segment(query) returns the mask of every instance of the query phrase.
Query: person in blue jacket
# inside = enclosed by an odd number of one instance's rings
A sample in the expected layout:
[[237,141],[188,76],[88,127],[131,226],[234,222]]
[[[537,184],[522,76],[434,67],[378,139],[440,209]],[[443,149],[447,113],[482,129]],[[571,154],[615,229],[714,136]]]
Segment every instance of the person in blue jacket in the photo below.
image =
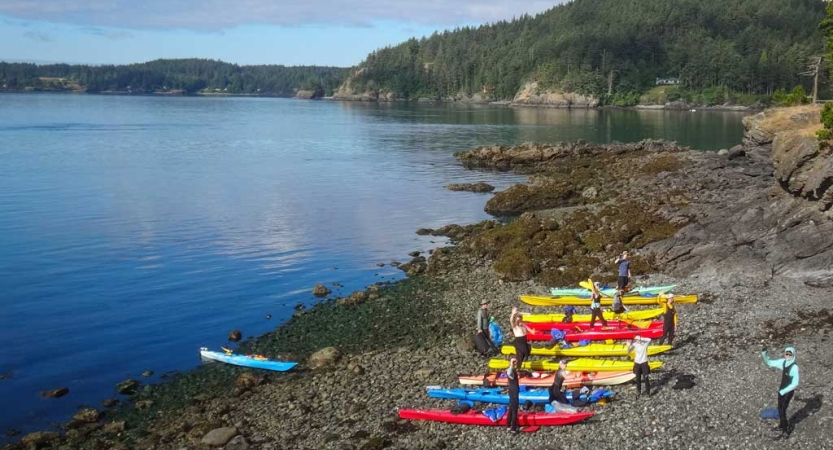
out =
[[768,358],[765,346],[760,353],[767,367],[778,369],[782,371],[782,376],[778,394],[778,412],[780,421],[779,426],[781,433],[777,438],[788,437],[792,431],[787,416],[787,409],[796,389],[799,384],[799,368],[795,361],[796,350],[791,346],[784,349],[784,358],[772,360]]
[[497,347],[501,346],[503,341],[503,333],[501,329],[495,320],[494,316],[490,316],[489,329],[490,336],[492,340]]

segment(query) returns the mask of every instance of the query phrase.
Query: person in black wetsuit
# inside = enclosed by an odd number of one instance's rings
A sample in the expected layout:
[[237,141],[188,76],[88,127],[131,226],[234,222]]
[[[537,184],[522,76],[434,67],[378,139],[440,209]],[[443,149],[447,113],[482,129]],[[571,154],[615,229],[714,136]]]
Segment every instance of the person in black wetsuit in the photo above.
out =
[[767,349],[764,347],[761,351],[761,355],[764,361],[767,366],[782,371],[781,383],[779,387],[777,403],[780,422],[779,427],[781,433],[776,439],[789,438],[792,430],[787,417],[787,409],[796,389],[799,384],[799,368],[795,361],[795,356],[796,352],[795,348],[790,346],[785,349],[784,354],[784,358],[772,360],[767,356]]
[[562,391],[566,370],[567,364],[566,360],[561,360],[559,363],[559,368],[557,372],[553,383],[549,389],[549,394],[548,403],[552,404],[554,400],[560,402],[558,403],[570,404]]
[[520,374],[519,373],[519,363],[517,357],[512,357],[510,360],[510,366],[507,371],[508,383],[508,389],[509,403],[507,421],[507,426],[510,432],[515,433],[519,432],[518,423],[519,397],[520,388],[519,383]]
[[602,326],[606,328],[607,323],[603,315],[601,308],[601,294],[599,288],[599,283],[595,282],[593,286],[593,290],[591,294],[591,313],[590,328],[594,327],[596,319],[600,319]]
[[676,329],[677,319],[676,310],[674,306],[674,298],[673,294],[668,294],[664,305],[663,306],[664,311],[663,314],[663,334],[659,342],[661,346],[667,338],[669,345],[673,345],[673,341]]
[[514,339],[513,343],[515,347],[519,367],[528,358],[531,353],[531,347],[527,339],[528,329],[522,320],[522,315],[518,311],[516,307],[513,306],[510,317],[510,323]]

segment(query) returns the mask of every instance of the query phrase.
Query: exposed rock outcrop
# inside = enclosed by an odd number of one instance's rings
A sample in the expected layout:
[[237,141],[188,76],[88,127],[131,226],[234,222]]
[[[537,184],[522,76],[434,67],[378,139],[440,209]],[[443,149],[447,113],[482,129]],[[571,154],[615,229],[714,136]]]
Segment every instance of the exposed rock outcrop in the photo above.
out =
[[446,189],[453,191],[466,191],[480,193],[486,193],[491,192],[495,189],[494,186],[484,182],[479,182],[475,183],[465,183],[461,184],[453,183],[445,186]]
[[[833,202],[833,166],[828,154],[820,152],[813,134],[818,127],[818,107],[806,106],[768,110],[744,119],[743,157],[738,149],[733,149],[737,155],[729,164],[736,172],[759,178],[766,185],[754,184],[734,201],[724,201],[718,210],[707,210],[673,237],[649,246],[670,272],[712,278],[729,285],[766,285],[775,274],[798,279],[815,286],[833,286],[833,222],[829,213],[823,213]],[[735,183],[735,187],[744,185],[742,179]]]
[[537,81],[533,81],[525,84],[516,95],[511,103],[512,105],[525,106],[534,106],[564,108],[593,108],[599,106],[599,99],[593,96],[570,92],[564,92],[554,89],[540,89]]

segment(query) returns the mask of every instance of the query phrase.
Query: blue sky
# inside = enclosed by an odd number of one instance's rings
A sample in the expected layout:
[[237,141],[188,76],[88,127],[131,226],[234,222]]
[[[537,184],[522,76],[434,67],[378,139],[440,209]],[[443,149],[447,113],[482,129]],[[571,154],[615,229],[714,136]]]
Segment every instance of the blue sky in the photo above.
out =
[[217,59],[242,64],[330,65],[349,66],[357,64],[374,49],[398,43],[411,37],[427,36],[437,30],[509,19],[525,13],[538,13],[565,0],[515,2],[504,0],[424,0],[420,2],[396,0],[306,0],[302,1],[266,0],[0,0],[0,60],[15,61],[87,63],[93,64],[141,62],[158,58],[200,57]]

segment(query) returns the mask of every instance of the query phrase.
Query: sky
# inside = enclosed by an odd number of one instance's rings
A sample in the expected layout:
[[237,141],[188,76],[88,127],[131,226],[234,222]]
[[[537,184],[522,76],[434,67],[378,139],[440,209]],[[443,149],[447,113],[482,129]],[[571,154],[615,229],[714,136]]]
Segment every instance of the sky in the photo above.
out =
[[535,15],[566,0],[532,0],[520,2],[509,0],[232,0],[0,0],[0,60],[45,63],[124,64],[163,58],[200,57],[244,64],[327,65],[346,67],[356,65],[375,49],[399,43],[411,37],[430,36],[434,31],[511,19],[526,13]]

